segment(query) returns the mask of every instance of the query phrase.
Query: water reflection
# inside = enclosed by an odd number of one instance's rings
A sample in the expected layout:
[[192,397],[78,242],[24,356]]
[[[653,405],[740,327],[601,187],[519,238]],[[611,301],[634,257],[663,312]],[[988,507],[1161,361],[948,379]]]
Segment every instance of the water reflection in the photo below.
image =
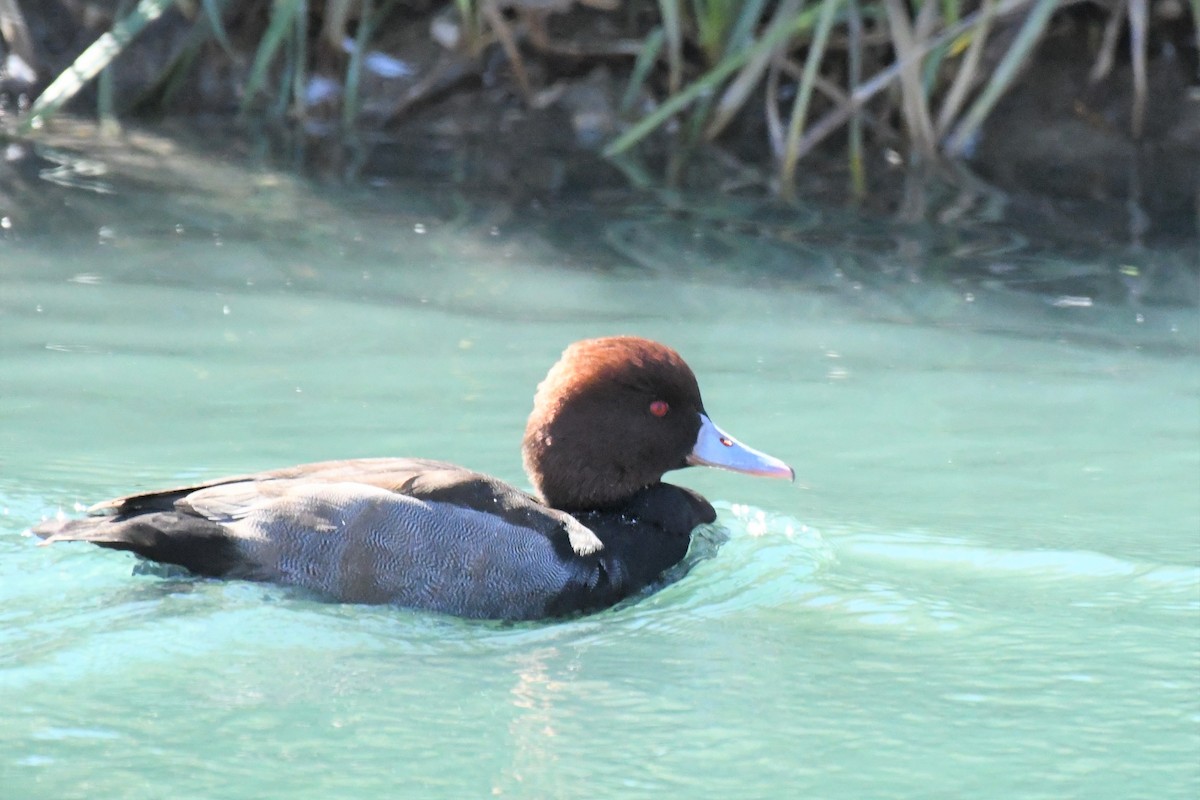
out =
[[[1058,227],[1010,222],[1004,204],[962,200],[962,193],[938,200],[947,206],[924,222],[847,211],[834,205],[784,206],[768,199],[683,191],[621,190],[620,175],[569,170],[532,192],[522,192],[493,173],[485,158],[453,166],[456,151],[435,143],[365,167],[358,186],[323,185],[315,195],[296,177],[214,156],[205,149],[136,132],[118,144],[87,137],[87,129],[61,131],[53,144],[19,145],[9,159],[12,177],[0,189],[9,225],[0,236],[11,247],[51,233],[58,242],[77,235],[88,250],[98,241],[113,250],[107,275],[127,282],[192,280],[197,272],[224,288],[304,288],[390,303],[431,304],[457,313],[514,315],[504,298],[552,286],[538,276],[528,288],[511,285],[528,265],[542,266],[568,282],[571,273],[600,271],[638,278],[677,279],[831,294],[865,318],[955,326],[1018,335],[1068,335],[1098,342],[1195,350],[1200,344],[1200,252],[1195,235],[1179,232],[1158,249],[1124,248],[1101,235],[1094,240],[1064,239]],[[399,261],[424,265],[421,291],[399,291],[377,272],[354,270],[354,265]],[[121,249],[151,246],[162,244],[161,269],[121,268]],[[596,304],[571,302],[579,287],[541,302],[540,314],[585,314]],[[118,192],[127,211],[115,226],[107,194]],[[421,170],[383,173],[401,163],[425,165]],[[494,265],[464,272],[456,267],[466,262]],[[371,230],[389,226],[395,234],[383,240]],[[248,246],[269,258],[246,258]],[[215,250],[233,244],[235,254]],[[297,263],[297,247],[308,255]]]
[[496,795],[530,781],[539,786],[553,785],[558,758],[553,740],[561,734],[556,725],[556,716],[561,712],[557,707],[563,693],[564,685],[548,676],[547,663],[560,660],[556,648],[543,648],[515,656],[516,667],[514,671],[516,682],[511,690],[513,718],[508,727],[509,739],[512,749],[511,762],[497,777],[491,791]]

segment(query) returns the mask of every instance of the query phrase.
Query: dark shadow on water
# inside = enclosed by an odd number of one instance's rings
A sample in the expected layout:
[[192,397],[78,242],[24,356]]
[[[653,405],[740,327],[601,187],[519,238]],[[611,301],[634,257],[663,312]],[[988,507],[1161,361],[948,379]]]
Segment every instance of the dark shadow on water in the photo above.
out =
[[[786,204],[757,192],[723,186],[720,171],[697,179],[692,189],[630,188],[630,176],[591,154],[500,150],[477,141],[383,140],[370,144],[353,164],[354,179],[330,178],[329,160],[312,155],[303,174],[279,170],[254,139],[236,131],[129,132],[119,140],[97,139],[90,127],[64,128],[35,144],[12,144],[0,190],[5,226],[0,232],[0,253],[50,238],[82,248],[161,249],[164,254],[192,248],[185,273],[178,258],[134,259],[109,278],[119,282],[196,283],[198,268],[211,286],[317,293],[391,305],[418,305],[473,317],[526,318],[527,311],[480,298],[377,279],[366,287],[357,263],[433,262],[429,275],[459,270],[476,255],[554,270],[758,288],[774,293],[830,296],[860,318],[1171,351],[1195,351],[1200,345],[1200,251],[1195,230],[1160,231],[1129,245],[1118,232],[1065,225],[1053,204],[1002,192],[978,181],[946,183],[933,176],[892,201],[884,189],[865,211],[845,204],[840,176],[809,173],[801,204]],[[235,243],[257,247],[264,255],[255,269],[205,258],[206,249]],[[563,308],[549,303],[539,313],[604,322],[607,312],[584,301]],[[420,240],[426,231],[438,233],[437,246]]]

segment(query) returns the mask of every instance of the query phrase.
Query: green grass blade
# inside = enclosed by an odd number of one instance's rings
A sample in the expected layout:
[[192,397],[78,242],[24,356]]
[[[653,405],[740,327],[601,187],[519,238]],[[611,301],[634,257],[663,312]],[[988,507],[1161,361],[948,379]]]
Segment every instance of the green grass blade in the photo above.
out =
[[[1200,0],[1190,0],[1191,13],[1197,50],[1200,50]],[[1198,73],[1197,77],[1200,77],[1200,68],[1198,68]]]
[[1111,70],[1125,19],[1124,12],[1127,6],[1127,0],[1118,0],[1117,4],[1110,10],[1108,20],[1101,38],[1098,55],[1089,76],[1089,82],[1096,84],[1107,76]]
[[932,156],[935,146],[927,96],[921,81],[921,61],[933,48],[922,47],[929,40],[921,36],[919,21],[916,30],[910,19],[906,4],[900,0],[883,0],[892,41],[898,61],[905,64],[899,74],[903,112],[908,134],[917,151]]
[[114,23],[112,29],[99,37],[62,73],[45,89],[33,104],[21,127],[25,131],[42,126],[43,122],[79,92],[82,88],[123,51],[126,46],[147,26],[159,17],[175,0],[141,0],[134,10]]
[[971,33],[971,40],[960,64],[951,87],[947,93],[939,113],[935,129],[938,136],[943,136],[953,124],[972,84],[994,19],[995,4],[993,0],[983,0],[981,11],[982,17]]
[[242,105],[244,114],[256,96],[264,90],[268,71],[280,49],[296,30],[296,18],[305,5],[304,0],[275,0],[267,28],[258,44],[253,65],[247,81]]
[[649,74],[660,54],[664,40],[664,33],[661,26],[655,28],[646,36],[642,47],[638,53],[625,91],[619,103],[619,114],[623,117],[630,113],[639,96]]
[[[863,117],[861,109],[856,109],[849,119],[848,153],[852,192],[855,199],[862,200],[866,195],[866,177],[863,130]],[[848,0],[848,32],[849,86],[851,91],[860,83],[862,74],[863,52],[863,23],[859,0]]]
[[352,8],[356,5],[360,7],[359,20],[367,18],[367,11],[361,6],[368,0],[322,0],[320,11],[322,19],[322,27],[321,36],[331,46],[336,49],[341,48],[345,36],[349,27],[349,22]]
[[[738,113],[760,81],[777,48],[765,49],[759,48],[726,88],[715,107],[714,116],[706,132],[706,138],[715,139]],[[798,12],[801,0],[784,0],[783,4],[778,8],[767,31],[776,26],[790,26]]]
[[185,44],[174,59],[156,77],[155,82],[147,87],[133,103],[133,112],[150,111],[158,112],[166,107],[185,84],[188,76],[205,43],[212,38],[211,32],[200,25],[190,30]]
[[[981,15],[977,10],[968,15],[955,24],[948,27],[932,38],[916,47],[912,52],[899,58],[890,65],[881,69],[866,81],[854,87],[848,102],[840,105],[809,127],[798,147],[798,153],[800,157],[809,152],[823,140],[837,130],[869,101],[893,84],[911,60],[919,58],[931,49],[962,35],[979,23]],[[1029,4],[1029,0],[1002,0],[995,12],[997,16],[1003,16]]]
[[724,33],[722,29],[721,0],[692,0],[691,4],[692,18],[694,22],[697,43],[704,54],[708,63],[714,63],[720,59],[720,52]]
[[753,40],[754,33],[764,8],[766,0],[749,0],[742,5],[742,10],[731,31],[726,44],[726,52],[734,52],[750,46]]
[[228,56],[234,56],[233,49],[222,20],[224,10],[223,6],[227,0],[202,0],[202,6],[211,31],[213,38]]
[[[113,71],[107,66],[98,73],[96,80],[96,109],[99,126],[102,135],[115,135],[119,132],[120,128],[115,109],[115,89]],[[130,10],[130,0],[119,0],[115,12],[115,17],[122,18],[127,16]]]
[[360,110],[360,92],[362,66],[375,21],[372,0],[361,0],[360,18],[353,52],[351,53],[344,84],[342,111],[342,126],[345,131],[352,130]]
[[953,157],[962,156],[993,107],[1014,79],[1019,69],[1027,63],[1028,56],[1046,28],[1051,15],[1058,8],[1060,0],[1037,0],[1009,49],[995,70],[990,81],[946,142],[945,151]]
[[781,175],[781,189],[784,196],[789,199],[794,191],[795,170],[798,160],[797,147],[806,122],[808,109],[819,67],[824,55],[830,31],[841,0],[823,0],[813,36],[809,44],[804,70],[788,126]]
[[668,84],[670,93],[674,94],[678,92],[682,83],[682,56],[683,38],[681,14],[678,0],[659,0],[660,13],[662,17],[667,46],[668,64]]
[[1132,134],[1134,139],[1140,139],[1143,133],[1148,86],[1147,63],[1147,30],[1149,23],[1148,3],[1144,0],[1129,0],[1128,12],[1131,58],[1134,81],[1134,93],[1132,119]]
[[302,119],[306,116],[307,108],[305,93],[305,83],[307,76],[307,58],[308,38],[307,34],[308,20],[308,0],[299,0],[299,9],[294,19],[294,26],[293,41],[295,49],[292,65],[292,95],[295,111],[298,117]]
[[763,50],[770,50],[800,29],[811,23],[812,14],[807,11],[798,16],[792,24],[780,26],[767,32],[755,46],[739,53],[732,53],[687,87],[667,100],[657,109],[632,126],[604,149],[603,155],[609,158],[629,149],[672,116],[704,94],[713,92],[727,77],[740,68],[752,57]]

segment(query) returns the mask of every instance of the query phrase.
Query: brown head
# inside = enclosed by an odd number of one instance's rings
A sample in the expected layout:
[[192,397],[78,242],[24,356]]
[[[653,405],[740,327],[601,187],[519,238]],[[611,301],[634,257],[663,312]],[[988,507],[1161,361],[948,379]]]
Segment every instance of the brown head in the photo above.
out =
[[642,488],[659,482],[665,472],[693,464],[705,464],[753,474],[791,478],[794,474],[783,462],[748,448],[719,430],[705,413],[696,378],[679,354],[667,346],[643,338],[622,336],[585,340],[569,346],[538,387],[523,444],[525,470],[546,504],[566,510],[600,509],[619,505]]

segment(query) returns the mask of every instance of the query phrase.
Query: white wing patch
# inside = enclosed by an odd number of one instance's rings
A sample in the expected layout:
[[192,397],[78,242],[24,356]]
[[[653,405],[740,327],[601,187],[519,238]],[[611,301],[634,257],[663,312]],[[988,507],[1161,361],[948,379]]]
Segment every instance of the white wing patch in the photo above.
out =
[[565,515],[564,523],[567,530],[569,542],[574,552],[581,556],[593,555],[603,549],[604,544],[592,531],[569,515]]

